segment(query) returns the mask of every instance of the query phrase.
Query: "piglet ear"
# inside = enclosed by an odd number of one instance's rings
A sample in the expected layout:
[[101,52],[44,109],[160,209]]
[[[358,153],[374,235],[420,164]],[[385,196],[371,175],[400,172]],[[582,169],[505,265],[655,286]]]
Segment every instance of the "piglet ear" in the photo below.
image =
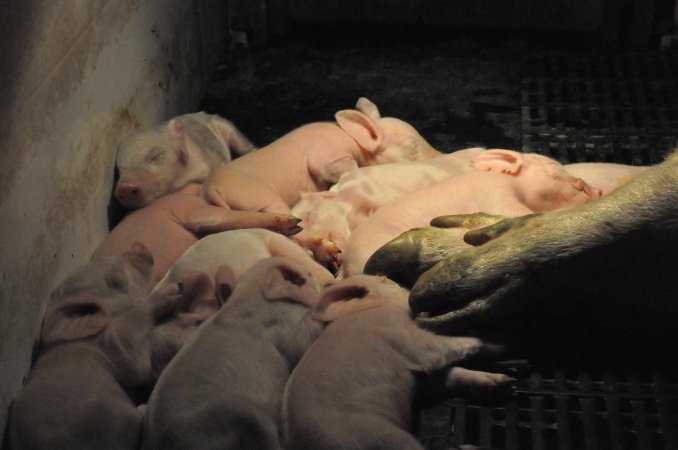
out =
[[312,314],[315,319],[327,322],[332,321],[346,314],[357,311],[378,307],[382,302],[378,299],[370,295],[370,290],[366,287],[361,285],[348,283],[327,286],[321,293],[319,300],[312,309]]
[[168,130],[171,136],[175,138],[183,138],[185,131],[185,127],[181,118],[175,117],[168,122]]
[[215,294],[217,299],[220,303],[221,306],[227,301],[235,288],[236,284],[236,278],[234,273],[230,266],[222,265],[217,270],[215,277]]
[[479,170],[488,171],[512,175],[517,175],[525,164],[525,157],[519,152],[510,150],[498,149],[492,149],[483,152],[470,161],[471,166]]
[[368,99],[364,97],[360,97],[356,104],[356,109],[367,115],[370,118],[375,121],[381,118],[380,112],[375,104]]
[[127,251],[128,252],[135,255],[143,261],[143,263],[151,267],[154,265],[154,258],[151,252],[146,245],[139,241],[134,241],[131,246]]
[[41,338],[43,345],[47,345],[67,341],[82,339],[92,336],[100,332],[109,322],[112,313],[102,302],[90,295],[68,300],[53,310],[47,312],[42,325]]
[[181,294],[182,311],[189,317],[199,323],[204,321],[217,312],[223,303],[215,296],[213,284],[208,275],[202,272],[195,271],[183,276],[179,282]]
[[300,265],[286,262],[282,262],[270,266],[264,278],[262,290],[264,297],[268,300],[288,300],[303,304],[310,307],[316,302],[319,294],[315,281],[311,274]]
[[384,132],[377,122],[361,112],[356,110],[343,110],[335,113],[335,118],[340,128],[352,137],[361,147],[370,152],[377,152],[382,149],[384,137]]

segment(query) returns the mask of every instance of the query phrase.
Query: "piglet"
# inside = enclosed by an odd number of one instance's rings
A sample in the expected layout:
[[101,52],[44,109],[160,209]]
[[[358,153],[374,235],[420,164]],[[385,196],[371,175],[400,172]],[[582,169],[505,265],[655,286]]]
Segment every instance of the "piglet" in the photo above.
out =
[[[335,114],[336,123],[314,123],[301,126],[266,146],[219,168],[203,186],[203,194],[210,203],[237,210],[261,211],[290,214],[290,208],[299,201],[301,193],[325,190],[338,181],[341,175],[358,167],[398,161],[409,161],[432,158],[439,155],[412,126],[399,119],[384,117],[369,116],[357,110],[343,110]],[[365,105],[368,99],[360,99],[360,104]]]
[[341,265],[341,253],[345,248],[351,232],[382,206],[406,194],[432,185],[453,176],[473,170],[469,162],[486,149],[480,148],[470,148],[424,160],[401,162],[372,166],[360,167],[345,174],[327,191],[303,193],[300,200],[292,209],[292,215],[301,219],[300,225],[305,230],[293,238],[313,253],[316,260],[328,265]]
[[9,431],[10,449],[136,449],[140,441],[142,414],[137,408],[132,388],[146,387],[151,369],[151,335],[155,324],[185,301],[176,283],[143,299],[153,285],[151,255],[143,245],[137,243],[124,253],[88,264],[69,275],[52,293],[43,320],[37,357],[22,392],[12,407]]
[[143,449],[281,449],[278,435],[280,416],[280,405],[285,384],[292,369],[322,329],[322,325],[311,318],[309,308],[317,301],[319,286],[312,274],[303,266],[289,259],[276,257],[259,261],[241,277],[237,286],[219,312],[202,325],[195,337],[180,351],[161,376],[149,400],[144,431]]
[[308,270],[321,285],[327,284],[334,279],[331,273],[313,260],[311,256],[289,238],[268,230],[254,228],[227,231],[206,236],[193,245],[175,263],[154,290],[162,290],[165,286],[178,283],[195,272],[203,273],[208,280],[196,284],[193,301],[175,315],[169,316],[155,331],[153,337],[153,379],[157,378],[164,368],[195,331],[198,326],[219,310],[223,302],[236,287],[242,275],[259,261],[273,256],[289,258]]
[[149,248],[155,260],[154,275],[156,280],[162,278],[173,263],[192,245],[203,235],[232,229],[249,228],[266,228],[288,235],[301,231],[297,224],[300,220],[288,215],[268,213],[263,214],[246,211],[230,211],[207,203],[198,193],[201,184],[191,183],[178,192],[166,195],[146,206],[131,212],[118,224],[97,248],[91,258],[95,260],[122,253],[135,241],[141,242]]
[[211,172],[232,159],[231,153],[242,155],[253,150],[254,146],[231,122],[216,115],[209,115],[203,112],[197,112],[176,117],[155,127],[133,133],[122,140],[117,148],[116,163],[120,176],[114,191],[115,198],[126,208],[137,208],[148,204],[162,196],[179,190],[190,182],[204,182]]
[[385,277],[358,275],[326,287],[312,310],[313,317],[329,323],[295,368],[287,384],[283,399],[283,436],[286,449],[423,449],[422,445],[409,433],[413,397],[415,392],[415,372],[430,374],[440,370],[447,370],[446,386],[454,393],[464,392],[475,397],[502,396],[509,394],[513,379],[505,375],[467,370],[452,365],[476,356],[494,354],[500,348],[471,337],[449,337],[437,336],[416,326],[412,319],[408,304],[408,291]]
[[344,261],[336,277],[341,278],[361,273],[369,257],[380,247],[407,230],[428,225],[429,221],[435,217],[448,214],[467,214],[477,212],[484,212],[495,215],[514,216],[559,209],[585,203],[601,195],[600,190],[589,186],[586,182],[567,173],[559,163],[542,155],[528,154],[507,150],[487,150],[472,159],[471,164],[476,170],[450,178],[442,182],[402,197],[382,207],[364,223],[353,231],[344,254]]
[[[431,226],[415,228],[404,232],[381,247],[370,256],[365,265],[364,272],[368,274],[385,275],[405,286],[412,287],[420,275],[443,259],[449,258],[453,259],[462,254],[472,245],[479,245],[492,238],[489,230],[476,233],[467,232],[489,226],[508,218],[503,216],[480,213],[448,215],[432,219]],[[602,195],[607,195],[651,166],[636,166],[612,163],[585,162],[563,165],[564,169],[572,175],[599,189]],[[501,223],[515,227],[518,222],[523,223],[528,217],[519,217]],[[508,228],[499,224],[491,233],[496,234],[504,231]]]

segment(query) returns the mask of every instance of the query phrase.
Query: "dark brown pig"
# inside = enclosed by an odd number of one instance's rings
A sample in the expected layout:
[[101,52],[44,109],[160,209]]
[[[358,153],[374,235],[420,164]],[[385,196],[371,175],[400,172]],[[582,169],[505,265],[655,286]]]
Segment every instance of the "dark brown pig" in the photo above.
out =
[[156,323],[186,300],[176,284],[143,299],[153,285],[152,269],[153,260],[147,249],[140,244],[136,244],[123,254],[87,264],[70,275],[53,291],[43,320],[38,354],[22,392],[12,407],[10,423],[10,449],[133,449],[139,446],[142,416],[136,404],[132,389],[145,386],[149,379],[151,367],[151,334]]
[[218,116],[197,112],[176,117],[155,127],[133,133],[123,139],[119,144],[116,157],[116,165],[120,174],[120,178],[115,187],[114,196],[126,208],[135,208],[145,206],[161,196],[178,191],[190,182],[203,182],[213,170],[232,160],[232,154],[241,155],[254,149],[253,144],[229,121]]
[[591,325],[614,336],[629,335],[635,330],[646,335],[674,329],[678,319],[678,278],[674,275],[678,257],[675,250],[678,239],[678,159],[675,153],[661,164],[646,170],[611,193],[593,202],[565,210],[506,220],[486,228],[470,231],[465,237],[466,241],[484,244],[458,252],[452,257],[443,259],[420,277],[411,291],[410,300],[411,309],[420,314],[419,323],[428,328],[440,331],[479,329],[500,325],[519,329],[528,320],[543,319],[546,324],[567,320],[578,330]]
[[364,273],[372,275],[383,275],[410,289],[421,274],[432,267],[443,258],[451,258],[471,245],[464,241],[464,236],[469,230],[494,224],[506,217],[481,213],[473,214],[451,215],[433,219],[432,226],[415,228],[404,232],[378,249],[370,256],[365,265]]
[[124,252],[135,241],[141,242],[149,248],[155,261],[154,274],[156,280],[162,278],[173,263],[204,234],[243,228],[263,228],[279,232],[287,235],[297,233],[300,229],[297,225],[300,220],[288,215],[269,213],[264,214],[246,211],[232,211],[209,204],[197,194],[202,185],[193,183],[175,193],[167,195],[144,207],[130,213],[117,225],[95,251],[92,257],[94,261]]

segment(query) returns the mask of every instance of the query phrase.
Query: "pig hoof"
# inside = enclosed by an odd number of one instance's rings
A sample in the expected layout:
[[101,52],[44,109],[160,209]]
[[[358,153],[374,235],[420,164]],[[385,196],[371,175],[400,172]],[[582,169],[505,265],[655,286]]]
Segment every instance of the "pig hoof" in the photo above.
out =
[[275,228],[282,234],[290,236],[301,232],[303,229],[299,224],[301,221],[301,219],[294,216],[285,216],[284,218],[280,218],[276,220]]
[[325,239],[321,239],[313,245],[313,255],[316,260],[321,263],[330,266],[337,263],[338,258],[341,251],[337,245],[330,241]]

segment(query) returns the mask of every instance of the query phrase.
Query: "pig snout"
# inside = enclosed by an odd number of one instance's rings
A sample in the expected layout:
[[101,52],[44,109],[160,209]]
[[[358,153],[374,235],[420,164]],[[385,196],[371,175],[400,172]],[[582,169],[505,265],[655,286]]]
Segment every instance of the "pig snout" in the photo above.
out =
[[133,208],[143,206],[144,200],[144,194],[142,188],[137,184],[123,181],[118,183],[114,192],[115,197],[123,206]]

